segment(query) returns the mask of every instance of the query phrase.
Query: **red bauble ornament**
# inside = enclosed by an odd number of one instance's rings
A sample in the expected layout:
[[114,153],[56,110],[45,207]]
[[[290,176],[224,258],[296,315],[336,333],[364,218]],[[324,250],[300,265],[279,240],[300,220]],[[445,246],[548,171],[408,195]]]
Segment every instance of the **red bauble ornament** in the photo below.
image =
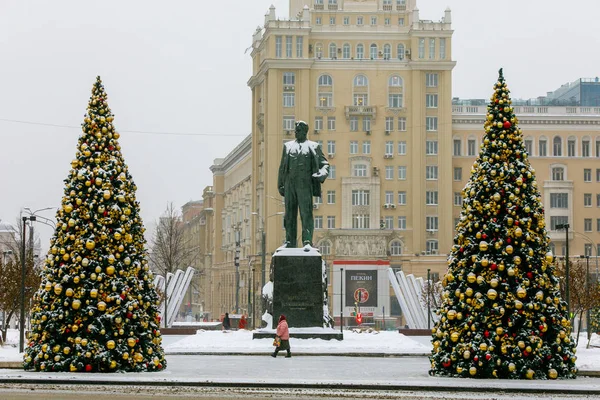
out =
[[478,362],[479,358],[478,356],[474,356],[473,360],[476,362]]
[[485,233],[483,233],[482,236],[483,239],[487,239],[487,234]]
[[442,363],[444,364],[442,364],[444,368],[447,368],[451,366],[451,361],[449,360],[446,361]]
[[511,127],[511,123],[509,121],[505,121],[503,125],[504,129],[509,129]]
[[511,243],[511,238],[507,238],[507,243]]
[[497,265],[494,263],[492,263],[490,269],[494,271],[497,269]]
[[529,356],[529,352],[527,352],[526,349],[523,353],[523,354],[525,357]]
[[529,279],[532,279],[533,275],[532,272],[527,272],[527,274],[526,274]]
[[85,367],[85,371],[87,372],[91,372],[92,370],[92,366],[89,364],[88,363]]
[[487,329],[484,333],[484,336],[487,338],[489,338],[489,332]]
[[491,358],[491,356],[488,352],[485,357],[488,362]]
[[519,221],[518,220],[514,222],[515,226],[518,226],[519,225]]

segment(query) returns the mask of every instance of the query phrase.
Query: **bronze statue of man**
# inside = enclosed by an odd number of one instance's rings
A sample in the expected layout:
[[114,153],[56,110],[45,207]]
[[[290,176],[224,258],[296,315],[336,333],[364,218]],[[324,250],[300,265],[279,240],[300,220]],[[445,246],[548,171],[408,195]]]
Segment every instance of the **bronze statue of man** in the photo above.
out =
[[312,238],[314,229],[313,212],[313,197],[321,197],[321,185],[327,178],[329,171],[329,164],[318,143],[307,140],[308,126],[305,121],[297,121],[295,129],[296,140],[285,143],[279,170],[278,181],[278,191],[285,199],[285,209],[284,224],[286,232],[285,247],[297,247],[297,217],[299,208],[302,225],[302,244],[312,246]]

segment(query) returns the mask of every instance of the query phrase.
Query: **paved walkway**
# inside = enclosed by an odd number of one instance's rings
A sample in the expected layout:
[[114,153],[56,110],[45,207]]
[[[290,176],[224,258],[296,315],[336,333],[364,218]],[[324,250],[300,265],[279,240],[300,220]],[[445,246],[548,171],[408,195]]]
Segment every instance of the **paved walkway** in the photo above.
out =
[[411,390],[477,392],[535,393],[589,395],[600,395],[600,378],[582,377],[574,380],[556,381],[512,381],[436,378],[428,376],[429,362],[426,357],[408,357],[396,358],[295,356],[290,359],[279,357],[275,359],[269,356],[179,356],[168,356],[168,369],[162,372],[129,374],[41,373],[18,370],[0,370],[0,384],[21,383],[68,385],[113,385],[247,387],[261,388],[266,387],[354,389],[369,390]]

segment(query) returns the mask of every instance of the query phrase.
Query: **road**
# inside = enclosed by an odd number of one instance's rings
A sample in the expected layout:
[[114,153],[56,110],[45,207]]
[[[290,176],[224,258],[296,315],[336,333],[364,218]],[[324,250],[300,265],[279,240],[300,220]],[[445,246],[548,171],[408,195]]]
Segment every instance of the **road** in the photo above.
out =
[[[600,379],[590,378],[580,378],[568,381],[510,381],[434,378],[428,376],[429,360],[425,357],[390,358],[296,356],[290,359],[279,357],[275,359],[267,355],[259,356],[199,356],[168,356],[169,365],[166,371],[156,373],[110,374],[37,373],[18,370],[0,370],[0,399],[50,399],[80,400],[85,396],[94,396],[94,400],[108,399],[117,400],[134,397],[138,399],[188,399],[192,397],[206,399],[229,399],[236,398],[259,399],[309,399],[313,398],[382,399],[392,398],[427,399],[458,398],[481,399],[525,399],[548,398],[549,394],[535,394],[543,391],[552,392],[552,399],[562,398],[571,399],[600,394]],[[573,390],[579,391],[575,396],[571,396]]]

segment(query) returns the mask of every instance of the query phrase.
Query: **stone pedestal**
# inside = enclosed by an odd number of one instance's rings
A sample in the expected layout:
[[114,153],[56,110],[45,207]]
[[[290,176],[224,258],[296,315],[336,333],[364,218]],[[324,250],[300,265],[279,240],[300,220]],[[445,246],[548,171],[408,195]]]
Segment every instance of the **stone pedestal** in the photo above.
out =
[[305,252],[304,249],[281,249],[274,255],[273,274],[273,315],[274,329],[281,313],[285,315],[289,326],[297,328],[304,327],[323,327],[323,283],[322,260],[321,256],[316,250]]

